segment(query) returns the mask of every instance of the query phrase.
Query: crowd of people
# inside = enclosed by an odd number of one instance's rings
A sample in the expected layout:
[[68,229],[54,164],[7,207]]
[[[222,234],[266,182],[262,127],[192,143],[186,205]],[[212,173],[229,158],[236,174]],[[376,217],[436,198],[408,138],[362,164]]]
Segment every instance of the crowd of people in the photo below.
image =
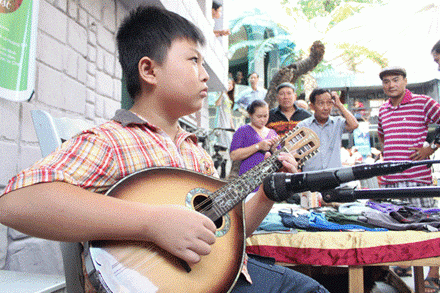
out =
[[[196,26],[176,13],[152,6],[140,6],[123,20],[117,32],[117,43],[122,70],[126,79],[128,91],[135,104],[128,110],[118,110],[112,120],[73,137],[54,152],[12,178],[0,197],[0,222],[30,235],[60,241],[86,242],[93,240],[121,240],[150,242],[197,270],[196,264],[203,262],[204,257],[216,251],[216,226],[211,218],[194,210],[168,204],[153,204],[128,201],[104,195],[112,186],[123,178],[140,170],[155,167],[172,167],[185,169],[211,176],[218,176],[211,157],[197,142],[195,136],[179,127],[179,118],[200,110],[208,92],[207,82],[209,78],[204,66],[203,46],[206,39]],[[316,132],[320,140],[320,153],[303,165],[303,172],[341,166],[349,161],[341,158],[341,134],[358,128],[358,121],[342,103],[338,93],[323,89],[316,89],[310,94],[308,106],[297,102],[296,87],[290,83],[282,83],[276,88],[278,106],[270,110],[265,100],[266,90],[258,86],[259,78],[257,72],[249,75],[249,89],[238,97],[234,97],[234,84],[243,80],[230,81],[226,92],[220,94],[216,102],[218,124],[237,129],[230,142],[226,137],[221,142],[229,146],[231,159],[240,162],[240,174],[267,158],[285,133],[297,126],[308,127]],[[440,145],[436,142],[425,145],[429,123],[440,123],[440,104],[430,97],[412,94],[406,87],[407,79],[405,68],[395,67],[383,69],[379,74],[387,100],[380,109],[378,131],[383,148],[383,160],[421,160],[432,154]],[[237,281],[231,292],[329,292],[323,286],[310,277],[257,256],[244,254]],[[273,207],[274,202],[265,195],[263,188],[257,188],[246,201],[244,214],[239,206],[231,212],[245,219],[245,235],[250,236]],[[431,185],[431,170],[421,165],[396,175],[383,176],[381,184],[385,187],[406,187]],[[295,173],[299,171],[298,163],[292,154],[281,152],[278,156],[284,171]],[[426,280],[426,292],[438,292],[439,283],[438,267],[432,267]],[[229,117],[236,106],[247,112],[249,124],[235,125]],[[410,202],[419,207],[434,207],[434,199],[413,198]],[[432,50],[433,59],[440,65],[440,42]],[[351,156],[357,164],[356,151],[353,147]],[[335,108],[339,114],[335,116],[330,115]]]
[[[439,141],[427,142],[428,124],[440,124],[440,106],[438,102],[427,96],[414,94],[406,88],[407,82],[407,74],[405,69],[401,67],[388,67],[380,71],[379,76],[382,83],[384,93],[388,100],[379,108],[379,115],[378,132],[380,144],[380,150],[372,146],[370,155],[362,156],[355,145],[346,150],[341,144],[343,132],[351,132],[359,126],[358,120],[364,121],[365,117],[356,112],[356,116],[349,112],[341,102],[338,93],[319,88],[314,89],[308,98],[309,102],[306,106],[298,102],[294,84],[286,83],[280,84],[277,89],[277,95],[278,107],[269,110],[266,127],[275,131],[280,138],[296,126],[309,128],[316,132],[320,140],[320,151],[303,165],[301,171],[313,171],[344,166],[351,166],[363,163],[371,164],[382,161],[397,160],[397,161],[420,160],[429,158],[440,146]],[[384,188],[407,188],[432,185],[433,180],[430,166],[421,165],[409,169],[401,173],[379,177],[374,185]],[[239,98],[239,105],[244,108],[258,100],[264,100],[264,90],[257,87],[259,75],[253,72],[250,76],[249,82],[252,88]],[[436,292],[440,290],[439,267],[430,267],[425,283],[426,292]],[[423,208],[432,208],[437,207],[437,201],[432,198],[416,197],[403,200],[411,206]],[[431,53],[440,70],[440,40],[432,49]],[[401,276],[410,275],[410,267],[394,267],[396,273]],[[260,149],[251,147],[256,142],[255,138],[248,143],[253,153],[258,153]],[[358,108],[365,112],[365,107],[359,101],[355,101]],[[240,140],[243,144],[243,136],[238,134],[232,140]],[[231,159],[241,161],[243,157],[236,157],[231,151]],[[335,107],[340,115],[332,116],[331,112]],[[270,139],[271,144],[276,143],[278,139],[274,136]],[[261,155],[260,160],[254,161],[253,165],[258,163],[265,157]],[[265,136],[259,136],[259,141],[264,141]],[[248,161],[246,169],[251,168]],[[240,174],[244,173],[240,167]]]

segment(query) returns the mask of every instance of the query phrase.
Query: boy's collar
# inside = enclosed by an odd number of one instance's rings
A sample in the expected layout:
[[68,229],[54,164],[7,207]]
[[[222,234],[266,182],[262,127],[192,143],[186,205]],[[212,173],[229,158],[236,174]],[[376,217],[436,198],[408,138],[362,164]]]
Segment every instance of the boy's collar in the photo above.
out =
[[[122,109],[120,109],[116,111],[115,116],[111,119],[113,120],[121,123],[121,125],[125,127],[126,126],[130,124],[136,124],[140,125],[144,124],[150,127],[156,131],[157,131],[158,128],[147,121],[140,116],[128,110]],[[187,138],[185,137],[190,137],[196,144],[197,142],[197,137],[193,134],[183,130],[179,125],[178,127],[178,136],[179,136],[183,135],[183,139]]]
[[148,121],[147,121],[134,113],[128,110],[122,109],[120,109],[116,111],[115,116],[111,119],[118,122],[119,122],[124,126],[126,126],[130,124],[149,124]]

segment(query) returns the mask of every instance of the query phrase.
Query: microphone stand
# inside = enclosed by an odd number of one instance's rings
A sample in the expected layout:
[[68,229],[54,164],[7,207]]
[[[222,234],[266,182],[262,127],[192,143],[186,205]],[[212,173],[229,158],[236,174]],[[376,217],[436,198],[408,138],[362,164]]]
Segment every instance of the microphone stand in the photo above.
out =
[[426,187],[400,188],[386,188],[364,189],[352,189],[344,188],[321,191],[322,198],[326,202],[352,202],[358,199],[378,199],[401,198],[407,198],[414,197],[418,198],[433,197],[438,197],[440,194],[440,187],[436,186],[428,186]]

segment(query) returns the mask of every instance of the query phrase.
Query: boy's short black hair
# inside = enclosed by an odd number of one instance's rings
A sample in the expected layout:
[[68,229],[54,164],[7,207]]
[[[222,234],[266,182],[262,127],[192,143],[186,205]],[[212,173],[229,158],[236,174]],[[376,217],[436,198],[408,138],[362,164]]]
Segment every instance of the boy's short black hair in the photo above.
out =
[[175,39],[187,39],[203,45],[205,44],[205,39],[202,33],[196,26],[186,19],[176,13],[154,6],[140,6],[131,12],[123,21],[118,30],[116,38],[118,47],[119,59],[126,82],[127,89],[132,99],[138,94],[141,88],[139,80],[138,63],[141,58],[147,56],[159,64],[162,64],[166,57],[168,50]]
[[326,93],[329,93],[330,95],[330,90],[326,89],[319,88],[315,88],[310,95],[309,99],[310,103],[315,104],[316,100],[316,96]]

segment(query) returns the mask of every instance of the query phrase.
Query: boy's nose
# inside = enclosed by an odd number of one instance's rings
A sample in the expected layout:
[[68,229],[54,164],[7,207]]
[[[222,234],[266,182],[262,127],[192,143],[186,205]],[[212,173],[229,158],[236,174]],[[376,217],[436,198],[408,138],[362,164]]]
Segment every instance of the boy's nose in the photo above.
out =
[[200,67],[202,68],[200,73],[201,77],[201,79],[203,82],[207,82],[209,79],[209,75],[207,71],[204,66]]

